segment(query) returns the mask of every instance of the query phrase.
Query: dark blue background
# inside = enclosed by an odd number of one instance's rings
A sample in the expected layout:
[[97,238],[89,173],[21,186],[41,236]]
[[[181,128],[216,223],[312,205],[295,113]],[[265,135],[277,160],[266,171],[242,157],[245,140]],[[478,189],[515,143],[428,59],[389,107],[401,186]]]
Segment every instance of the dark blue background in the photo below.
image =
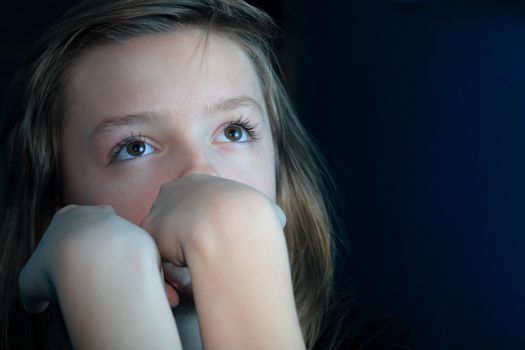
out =
[[346,223],[351,252],[344,269],[357,278],[361,298],[395,315],[410,320],[422,336],[420,349],[525,349],[524,316],[525,275],[523,255],[525,220],[523,213],[525,168],[525,7],[509,2],[364,1],[336,2],[322,6],[312,1],[297,1],[290,8],[295,90],[300,110],[330,159],[343,202],[340,212]]
[[[324,3],[312,0],[264,1],[260,3],[276,17],[286,32],[283,44],[293,97],[308,128],[318,141],[329,162],[338,187],[338,214],[344,224],[341,234],[347,240],[349,249],[342,252],[338,275],[340,284],[349,284],[355,288],[360,299],[389,314],[410,321],[420,338],[419,349],[525,349],[525,302],[525,263],[522,252],[525,243],[524,186],[525,170],[525,5],[507,1],[333,1]],[[0,90],[1,94],[27,47],[49,23],[68,7],[71,1],[21,2],[0,5]]]

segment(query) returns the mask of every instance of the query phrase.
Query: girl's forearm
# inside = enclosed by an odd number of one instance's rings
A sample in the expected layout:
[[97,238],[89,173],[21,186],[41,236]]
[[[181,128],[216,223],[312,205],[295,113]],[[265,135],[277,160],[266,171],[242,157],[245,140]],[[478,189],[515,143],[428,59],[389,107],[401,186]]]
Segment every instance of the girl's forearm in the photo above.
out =
[[63,269],[59,280],[55,282],[57,295],[72,343],[76,349],[181,349],[177,328],[164,292],[157,260],[154,254],[137,244],[130,247],[110,247],[101,251],[71,255],[62,262]]
[[262,206],[257,212],[260,216],[252,221],[266,224],[253,227],[252,223],[235,221],[235,225],[231,225],[228,234],[219,236],[213,233],[196,235],[197,239],[192,242],[193,246],[187,248],[187,257],[193,281],[193,289],[204,347],[211,350],[224,349],[304,349],[305,347],[298,319],[293,292],[285,238],[281,227],[271,206]]

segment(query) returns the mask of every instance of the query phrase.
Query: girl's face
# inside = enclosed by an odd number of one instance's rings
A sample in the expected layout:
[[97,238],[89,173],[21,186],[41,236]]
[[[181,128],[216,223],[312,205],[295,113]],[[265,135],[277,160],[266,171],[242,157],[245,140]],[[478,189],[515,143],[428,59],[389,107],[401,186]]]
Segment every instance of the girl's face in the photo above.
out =
[[188,29],[177,33],[136,38],[123,43],[99,48],[84,55],[74,67],[67,89],[67,109],[62,129],[61,152],[64,204],[94,205],[109,204],[123,217],[138,225],[148,213],[162,184],[173,181],[193,173],[203,173],[231,179],[254,187],[275,201],[275,163],[273,143],[261,88],[252,63],[239,45],[223,36],[210,34],[207,42],[202,31]]

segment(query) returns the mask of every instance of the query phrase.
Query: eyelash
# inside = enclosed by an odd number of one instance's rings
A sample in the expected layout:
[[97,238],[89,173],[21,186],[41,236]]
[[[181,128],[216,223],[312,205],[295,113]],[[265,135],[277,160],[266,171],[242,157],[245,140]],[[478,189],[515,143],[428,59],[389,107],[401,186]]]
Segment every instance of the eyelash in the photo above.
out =
[[[241,115],[241,116],[231,121],[223,127],[222,132],[226,131],[227,128],[234,126],[243,128],[247,132],[250,139],[250,142],[254,142],[260,140],[260,130],[257,124],[252,123]],[[116,162],[116,158],[121,151],[131,142],[137,142],[137,141],[146,143],[147,141],[145,137],[140,134],[136,135],[132,133],[131,135],[120,140],[117,144],[112,150],[109,155],[109,160],[110,164]]]
[[229,123],[223,128],[223,132],[228,128],[234,126],[240,127],[244,129],[248,134],[249,137],[252,142],[256,141],[260,139],[260,130],[257,124],[252,123],[241,115],[240,117],[234,120]]

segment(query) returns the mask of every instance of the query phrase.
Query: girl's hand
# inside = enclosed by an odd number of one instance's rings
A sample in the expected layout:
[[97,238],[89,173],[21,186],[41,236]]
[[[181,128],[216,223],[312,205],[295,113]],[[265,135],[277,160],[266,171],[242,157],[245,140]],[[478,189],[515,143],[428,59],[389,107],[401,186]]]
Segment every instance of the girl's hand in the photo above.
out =
[[142,221],[141,226],[152,235],[156,242],[162,258],[177,266],[187,266],[184,247],[191,242],[204,238],[208,234],[216,235],[220,232],[227,234],[232,234],[241,220],[256,224],[252,221],[257,218],[259,206],[272,210],[271,219],[280,225],[281,229],[286,225],[286,218],[284,212],[274,203],[260,192],[248,186],[238,182],[219,177],[201,174],[194,174],[176,181],[165,184],[161,187],[158,197],[154,203],[148,216]]
[[[271,200],[258,191],[244,184],[218,177],[197,174],[163,185],[150,213],[143,221],[141,226],[152,235],[157,245],[162,260],[177,267],[188,267],[191,275],[193,294],[197,310],[204,347],[208,349],[303,349],[304,345],[296,311],[286,245],[283,229],[285,223],[284,214]],[[166,279],[176,286],[177,270],[172,275],[167,267],[164,272]]]
[[[155,238],[163,260],[162,266],[166,293],[171,307],[176,307],[180,300],[179,293],[192,295],[192,285],[191,278],[184,255],[182,245],[184,241],[196,239],[207,239],[199,236],[205,234],[211,228],[215,235],[220,235],[217,231],[222,227],[227,229],[222,232],[229,232],[228,227],[233,220],[239,220],[238,214],[249,216],[249,211],[247,199],[252,197],[269,205],[275,210],[275,215],[283,229],[287,221],[284,212],[261,193],[246,185],[222,178],[201,174],[195,174],[177,181],[163,185],[149,215],[143,221],[141,225]],[[237,217],[231,217],[237,210]],[[243,201],[240,197],[246,197]]]
[[120,349],[145,348],[180,348],[177,330],[162,287],[160,268],[160,259],[153,240],[144,230],[116,215],[113,209],[107,206],[68,206],[57,212],[33,254],[21,272],[19,279],[20,292],[23,305],[29,312],[42,312],[50,302],[57,302],[60,306],[74,348]]
[[[71,205],[61,209],[56,213],[38,246],[21,272],[19,280],[22,303],[28,312],[39,312],[44,311],[50,302],[57,302],[56,284],[67,274],[73,273],[75,268],[80,268],[80,263],[94,263],[104,250],[108,251],[114,246],[108,247],[108,242],[116,243],[116,240],[129,241],[136,239],[147,240],[147,236],[143,233],[141,229],[117,216],[112,208],[108,206],[79,206]],[[153,248],[150,257],[154,261],[156,257]],[[69,261],[73,259],[78,261]]]

